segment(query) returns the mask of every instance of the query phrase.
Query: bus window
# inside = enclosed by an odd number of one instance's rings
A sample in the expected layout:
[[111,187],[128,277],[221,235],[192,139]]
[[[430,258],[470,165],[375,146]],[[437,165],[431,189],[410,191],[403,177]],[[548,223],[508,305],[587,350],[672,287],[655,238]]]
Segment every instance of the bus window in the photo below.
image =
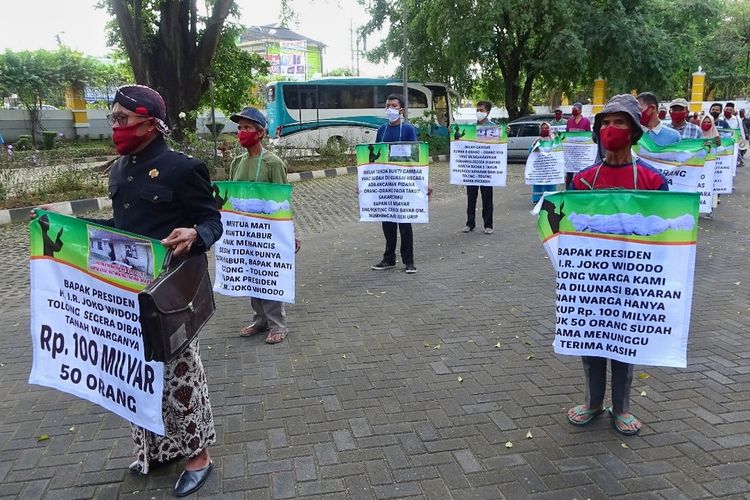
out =
[[284,101],[286,108],[291,109],[299,109],[298,89],[298,85],[283,85],[283,95]]
[[312,85],[299,85],[300,93],[300,109],[317,109],[318,105],[316,97],[316,86]]
[[417,89],[409,88],[408,91],[408,108],[428,108],[428,103],[427,98],[425,94]]
[[342,94],[344,87],[337,85],[321,85],[319,88],[319,93],[320,109],[337,109],[341,108]]
[[[376,88],[375,103],[377,107],[384,106],[388,95],[394,94],[398,95],[402,95],[402,86],[380,86]],[[408,91],[409,96],[408,103],[409,108],[428,108],[428,101],[426,95],[422,92],[413,88],[409,88]]]

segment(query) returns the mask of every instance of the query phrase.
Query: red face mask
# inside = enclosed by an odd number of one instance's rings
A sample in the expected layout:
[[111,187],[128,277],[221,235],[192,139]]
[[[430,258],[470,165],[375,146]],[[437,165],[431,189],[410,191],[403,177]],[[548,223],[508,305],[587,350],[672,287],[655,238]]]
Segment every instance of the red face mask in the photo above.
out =
[[239,141],[243,147],[248,148],[252,147],[259,143],[262,137],[261,132],[256,130],[248,131],[243,130],[238,132],[238,137]]
[[653,112],[650,107],[648,107],[642,111],[640,119],[640,124],[644,126],[647,126],[651,120],[652,116],[653,116]]
[[554,116],[556,120],[560,120],[562,117],[562,113],[555,113]]
[[600,134],[599,134],[601,142],[605,150],[614,151],[618,151],[631,144],[631,130],[609,126],[600,129]]
[[712,128],[712,124],[707,122],[703,122],[702,124],[701,122],[701,129],[704,131],[708,131]]
[[540,136],[543,137],[549,137],[550,135],[550,130],[548,129],[542,129],[540,132]]
[[671,111],[670,114],[671,120],[674,122],[679,123],[685,120],[688,114],[686,111]]
[[151,134],[145,134],[140,136],[136,134],[136,129],[147,122],[139,122],[134,124],[125,126],[119,126],[113,129],[113,139],[117,152],[121,155],[126,155],[137,149],[143,143],[150,138]]
[[575,106],[572,110],[572,114],[574,117],[579,115],[580,114],[580,110],[577,108]]
[[724,112],[724,116],[729,119],[733,117],[733,113],[734,112],[725,110]]
[[662,110],[661,112],[660,110],[658,115],[660,119],[664,119],[666,116],[667,112]]

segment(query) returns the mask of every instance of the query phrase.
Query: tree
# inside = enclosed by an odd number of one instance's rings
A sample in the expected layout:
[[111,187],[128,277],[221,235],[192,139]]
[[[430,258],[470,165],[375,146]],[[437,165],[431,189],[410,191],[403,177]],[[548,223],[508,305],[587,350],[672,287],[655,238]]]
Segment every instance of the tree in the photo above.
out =
[[336,68],[326,72],[324,76],[329,77],[343,76],[350,77],[356,76],[354,72],[351,68],[344,67],[340,68]]
[[[459,92],[468,93],[479,85],[487,96],[503,101],[511,119],[523,114],[529,107],[532,88],[535,80],[543,76],[564,78],[573,74],[574,62],[584,54],[582,37],[577,30],[563,28],[576,25],[573,13],[583,9],[583,1],[579,0],[487,0],[469,4],[452,0],[403,0],[407,3],[409,15],[407,22],[409,64],[409,77],[424,80],[438,80],[447,82]],[[372,17],[371,21],[363,27],[363,33],[368,34],[382,28],[385,22],[389,22],[390,29],[383,43],[369,54],[371,59],[383,61],[403,53],[403,3],[392,0],[360,0],[367,5]]]
[[294,10],[292,6],[292,0],[281,0],[281,6],[279,20],[279,25],[284,28],[288,28],[292,25],[296,25],[298,22],[298,14]]
[[169,120],[174,126],[176,139],[181,139],[181,129],[192,127],[187,121],[180,121],[179,116],[181,111],[192,111],[198,106],[204,93],[208,90],[208,78],[226,20],[236,6],[234,0],[214,0],[205,2],[210,12],[206,17],[199,14],[196,0],[104,0],[104,4],[116,19],[116,32],[129,59],[137,83],[149,86],[159,91],[165,101]]
[[0,92],[4,98],[15,94],[21,104],[28,110],[31,120],[31,130],[33,139],[35,142],[40,126],[40,107],[44,101],[60,104],[66,89],[71,86],[81,87],[86,84],[97,85],[106,71],[105,66],[94,59],[62,46],[56,51],[39,50],[15,52],[7,50],[0,57]]
[[[257,105],[257,100],[254,93],[254,85],[260,79],[268,75],[268,63],[260,55],[243,50],[236,45],[235,41],[240,30],[236,27],[227,26],[220,39],[215,58],[208,73],[214,81],[216,106],[227,115],[236,112],[246,105]],[[201,107],[210,107],[210,98],[209,94],[204,94],[201,103]]]

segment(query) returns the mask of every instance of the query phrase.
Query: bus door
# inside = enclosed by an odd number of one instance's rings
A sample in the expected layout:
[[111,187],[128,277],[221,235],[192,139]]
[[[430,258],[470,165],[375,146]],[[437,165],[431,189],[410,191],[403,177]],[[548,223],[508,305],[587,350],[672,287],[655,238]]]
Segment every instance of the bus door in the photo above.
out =
[[432,94],[432,106],[438,125],[437,129],[435,132],[436,135],[447,135],[450,124],[450,119],[449,98],[447,88],[443,86],[435,85],[429,85],[428,87]]

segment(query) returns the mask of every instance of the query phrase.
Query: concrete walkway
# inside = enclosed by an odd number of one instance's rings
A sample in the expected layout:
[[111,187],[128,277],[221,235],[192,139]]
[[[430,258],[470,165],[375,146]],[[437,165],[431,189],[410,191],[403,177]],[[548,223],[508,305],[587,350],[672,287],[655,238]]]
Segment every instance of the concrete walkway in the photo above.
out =
[[[581,402],[583,380],[579,358],[554,355],[551,346],[554,318],[554,274],[537,238],[521,166],[513,166],[510,187],[495,189],[495,234],[460,233],[465,221],[464,189],[447,184],[447,165],[438,163],[430,172],[436,190],[429,225],[414,226],[417,275],[406,275],[401,268],[377,273],[368,267],[380,259],[384,240],[378,224],[357,223],[355,176],[339,176],[295,183],[296,223],[304,244],[298,256],[298,303],[288,308],[291,336],[282,344],[268,347],[261,338],[240,339],[239,330],[250,318],[249,301],[217,296],[217,314],[201,337],[219,443],[210,450],[217,467],[198,496],[218,498],[510,498],[750,498],[750,296],[748,172],[739,170],[736,194],[725,196],[713,219],[700,221],[688,369],[636,368],[632,410],[645,424],[640,437],[622,438],[604,417],[583,429],[573,428],[564,417],[566,408]],[[170,498],[180,464],[142,478],[125,471],[133,456],[128,424],[92,405],[56,391],[27,384],[30,362],[26,227],[0,226],[3,253],[0,352],[0,496],[26,498]]]

